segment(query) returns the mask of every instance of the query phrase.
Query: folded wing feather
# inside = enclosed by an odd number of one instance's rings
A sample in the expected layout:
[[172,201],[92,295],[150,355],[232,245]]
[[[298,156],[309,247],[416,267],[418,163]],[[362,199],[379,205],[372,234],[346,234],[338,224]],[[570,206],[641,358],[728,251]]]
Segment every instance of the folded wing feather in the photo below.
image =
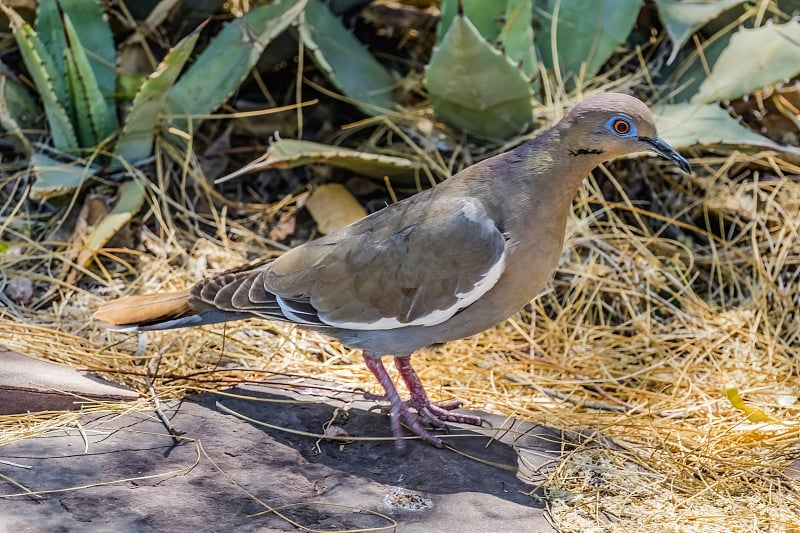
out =
[[440,324],[476,301],[496,284],[505,266],[506,244],[503,234],[478,200],[466,197],[454,202],[451,197],[447,202],[431,202],[426,210],[413,209],[413,202],[391,206],[377,213],[369,224],[355,224],[342,233],[312,241],[254,269],[225,274],[198,285],[193,292],[195,298],[219,309],[244,312],[270,319],[285,320],[311,326],[361,330],[392,329],[414,325],[429,326]]

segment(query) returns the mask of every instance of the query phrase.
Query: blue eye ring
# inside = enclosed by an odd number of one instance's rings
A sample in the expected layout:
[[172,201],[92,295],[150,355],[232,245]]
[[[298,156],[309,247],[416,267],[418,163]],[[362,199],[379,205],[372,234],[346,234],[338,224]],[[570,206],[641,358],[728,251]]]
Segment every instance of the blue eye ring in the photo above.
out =
[[630,118],[618,115],[611,118],[606,124],[606,128],[617,136],[623,138],[639,137],[635,126]]

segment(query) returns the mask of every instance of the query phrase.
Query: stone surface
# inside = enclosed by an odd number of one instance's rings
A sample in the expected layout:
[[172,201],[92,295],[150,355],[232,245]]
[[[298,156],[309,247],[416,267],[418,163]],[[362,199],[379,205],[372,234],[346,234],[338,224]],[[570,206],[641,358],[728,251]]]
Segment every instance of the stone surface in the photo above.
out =
[[[544,428],[487,415],[491,423],[514,429],[499,434],[500,439],[489,443],[486,434],[454,426],[445,441],[459,452],[410,441],[406,455],[397,453],[390,439],[344,443],[320,441],[301,432],[319,434],[328,420],[350,435],[384,437],[390,434],[387,417],[367,410],[371,404],[344,393],[326,393],[326,397],[308,395],[314,388],[291,389],[289,383],[279,386],[246,386],[221,394],[207,393],[167,404],[164,409],[175,428],[186,433],[176,444],[153,412],[85,416],[80,425],[87,441],[77,429],[60,430],[44,436],[15,441],[0,449],[0,472],[38,495],[25,495],[21,488],[0,477],[0,531],[298,531],[292,521],[311,529],[333,531],[372,528],[408,533],[445,531],[540,532],[552,531],[532,486],[519,480],[517,448],[524,448],[525,476],[535,479],[537,467],[553,468],[562,445],[560,435]],[[226,408],[274,427],[260,425],[226,413]],[[348,416],[337,416],[336,407],[348,410]]]
[[31,412],[68,410],[77,409],[88,400],[131,400],[139,397],[137,392],[89,375],[83,374],[70,367],[29,357],[0,347],[0,415]]

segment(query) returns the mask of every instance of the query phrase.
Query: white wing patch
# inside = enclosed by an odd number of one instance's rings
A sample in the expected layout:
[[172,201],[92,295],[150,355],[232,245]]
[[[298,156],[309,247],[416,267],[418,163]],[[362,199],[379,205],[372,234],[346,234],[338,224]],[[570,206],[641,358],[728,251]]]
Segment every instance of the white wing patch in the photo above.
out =
[[306,314],[293,309],[291,306],[285,299],[275,294],[276,301],[283,315],[295,324],[315,325],[319,325],[316,316],[305,318],[301,315]]
[[360,330],[386,330],[414,326],[433,326],[444,322],[450,319],[459,311],[469,306],[478,300],[496,284],[504,270],[505,251],[470,291],[456,294],[457,301],[450,307],[443,309],[438,309],[409,322],[402,322],[393,317],[384,318],[371,322],[340,322],[324,321],[330,326],[343,329]]

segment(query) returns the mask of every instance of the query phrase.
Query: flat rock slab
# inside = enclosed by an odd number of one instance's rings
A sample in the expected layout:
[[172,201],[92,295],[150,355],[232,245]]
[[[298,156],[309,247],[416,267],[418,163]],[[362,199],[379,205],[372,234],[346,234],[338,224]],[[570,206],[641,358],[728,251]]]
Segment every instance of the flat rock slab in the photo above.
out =
[[389,439],[346,443],[319,440],[302,432],[318,434],[329,421],[351,435],[385,437],[389,431],[388,417],[366,410],[371,405],[345,393],[326,393],[326,398],[309,396],[310,389],[287,386],[244,386],[222,394],[205,393],[163,406],[175,429],[186,432],[176,444],[153,412],[85,416],[79,427],[12,442],[0,450],[0,531],[260,531],[298,531],[296,524],[317,531],[376,529],[408,533],[448,531],[553,532],[532,487],[519,479],[521,464],[528,480],[557,463],[562,444],[561,435],[545,428],[486,415],[492,425],[509,427],[492,442],[484,435],[455,425],[445,440],[459,451],[439,449],[412,439],[405,454],[398,453]]
[[0,415],[47,411],[58,411],[79,409],[84,402],[95,400],[132,400],[140,397],[137,392],[95,377],[80,373],[71,367],[29,357],[0,347]]

